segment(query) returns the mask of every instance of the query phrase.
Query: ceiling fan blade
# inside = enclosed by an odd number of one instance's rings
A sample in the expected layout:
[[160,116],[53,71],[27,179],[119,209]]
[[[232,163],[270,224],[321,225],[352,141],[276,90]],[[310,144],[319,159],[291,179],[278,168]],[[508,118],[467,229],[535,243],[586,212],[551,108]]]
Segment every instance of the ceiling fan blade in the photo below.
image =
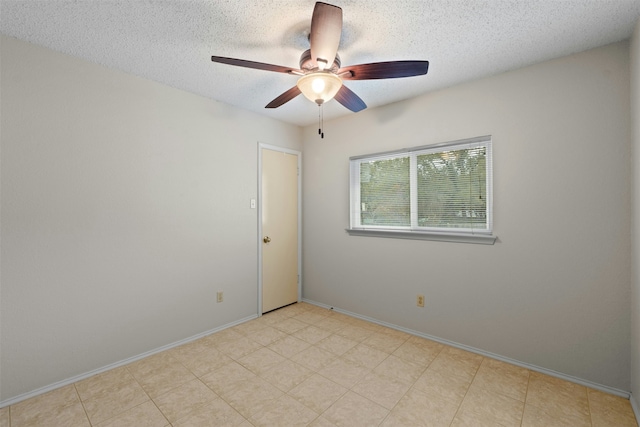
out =
[[343,84],[340,89],[337,93],[334,98],[337,101],[345,107],[353,112],[359,112],[367,107],[363,100],[357,95]]
[[377,79],[400,78],[427,74],[429,63],[428,61],[407,60],[408,61],[395,61],[372,63],[348,66],[338,70],[338,73],[343,80],[360,80]]
[[322,69],[331,67],[336,56],[341,37],[342,27],[342,8],[325,3],[317,2],[315,5],[312,17],[310,35],[310,47],[312,60],[318,64],[318,67]]
[[304,74],[301,70],[293,68],[270,64],[246,60],[216,56],[212,56],[211,59],[214,62],[222,63],[230,65],[239,66],[249,68],[283,73],[292,74]]
[[286,103],[291,100],[297,96],[301,93],[300,89],[296,86],[295,86],[285,92],[266,105],[265,108],[276,108]]

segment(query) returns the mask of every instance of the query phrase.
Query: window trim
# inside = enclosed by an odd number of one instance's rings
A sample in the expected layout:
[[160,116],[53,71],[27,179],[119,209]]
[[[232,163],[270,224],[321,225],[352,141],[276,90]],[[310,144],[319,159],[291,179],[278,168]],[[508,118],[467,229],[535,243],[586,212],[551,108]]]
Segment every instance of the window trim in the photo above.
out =
[[416,240],[425,240],[462,243],[480,244],[493,245],[497,239],[496,235],[483,234],[441,233],[406,230],[374,229],[368,228],[349,228],[344,230],[351,236],[358,236],[405,239]]
[[[350,171],[350,200],[349,204],[350,218],[350,227],[345,230],[349,235],[358,236],[427,240],[467,243],[486,244],[493,245],[497,239],[493,234],[493,176],[492,153],[492,139],[490,135],[416,147],[364,155],[349,157]],[[487,229],[478,230],[474,229],[462,231],[456,231],[456,229],[429,229],[425,227],[402,227],[367,225],[363,226],[359,224],[359,210],[355,208],[360,196],[354,189],[359,188],[360,183],[359,164],[358,160],[381,160],[398,157],[404,154],[408,155],[411,163],[410,171],[411,213],[412,219],[411,223],[415,225],[417,216],[417,199],[415,192],[417,192],[417,169],[414,164],[417,160],[416,156],[411,155],[416,152],[434,152],[445,151],[449,147],[461,149],[472,144],[484,143],[487,147],[487,184],[486,188],[487,206]],[[354,168],[359,169],[354,172]]]

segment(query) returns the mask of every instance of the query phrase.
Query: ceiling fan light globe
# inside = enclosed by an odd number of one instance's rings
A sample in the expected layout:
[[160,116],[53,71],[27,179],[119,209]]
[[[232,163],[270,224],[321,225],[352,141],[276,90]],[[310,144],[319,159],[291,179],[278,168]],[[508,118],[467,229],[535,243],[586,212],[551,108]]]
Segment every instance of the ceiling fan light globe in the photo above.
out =
[[333,73],[318,71],[301,77],[297,82],[297,86],[306,98],[317,104],[319,99],[324,103],[330,100],[335,96],[342,86],[342,80]]
[[317,77],[315,78],[314,78],[311,84],[312,88],[312,89],[316,94],[320,94],[324,91],[325,87],[325,83],[323,78]]

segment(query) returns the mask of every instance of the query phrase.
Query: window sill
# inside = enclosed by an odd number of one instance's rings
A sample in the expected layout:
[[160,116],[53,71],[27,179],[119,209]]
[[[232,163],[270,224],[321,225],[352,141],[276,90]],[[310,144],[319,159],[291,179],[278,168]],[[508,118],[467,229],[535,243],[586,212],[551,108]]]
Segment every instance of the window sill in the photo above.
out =
[[373,237],[392,238],[422,240],[426,240],[478,244],[493,245],[498,237],[486,234],[466,234],[446,233],[424,232],[392,230],[374,229],[346,229],[345,231],[352,236],[360,236]]

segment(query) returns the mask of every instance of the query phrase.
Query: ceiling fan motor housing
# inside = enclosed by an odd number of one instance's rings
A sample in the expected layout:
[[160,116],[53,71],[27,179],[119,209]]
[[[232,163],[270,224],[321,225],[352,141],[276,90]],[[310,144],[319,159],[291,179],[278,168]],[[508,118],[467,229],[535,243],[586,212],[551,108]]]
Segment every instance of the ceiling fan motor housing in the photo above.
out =
[[[302,53],[299,61],[300,69],[306,72],[317,71],[318,67],[312,59],[311,55],[311,51],[312,50],[308,49]],[[341,66],[341,61],[339,56],[336,52],[335,58],[331,67],[324,69],[333,73],[337,73]]]

